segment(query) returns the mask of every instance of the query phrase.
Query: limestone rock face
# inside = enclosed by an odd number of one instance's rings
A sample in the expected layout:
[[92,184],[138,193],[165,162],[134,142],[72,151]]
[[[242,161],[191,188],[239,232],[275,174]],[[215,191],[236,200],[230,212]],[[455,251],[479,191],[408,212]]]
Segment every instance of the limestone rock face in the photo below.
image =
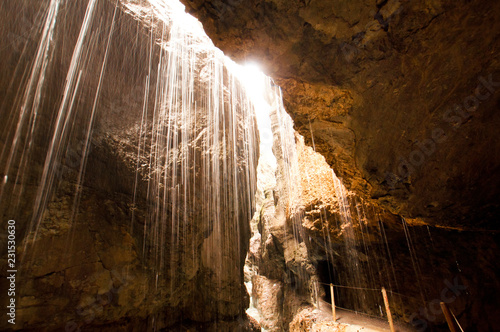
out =
[[271,125],[273,136],[273,152],[276,158],[276,166],[268,168],[262,158],[259,167],[262,171],[261,178],[266,178],[268,182],[263,181],[259,201],[260,209],[252,221],[254,234],[250,242],[250,248],[247,264],[255,274],[251,277],[253,302],[261,315],[261,326],[270,331],[286,331],[290,330],[290,324],[299,311],[313,308],[320,296],[324,294],[318,284],[318,275],[305,242],[302,224],[304,201],[300,192],[301,184],[296,181],[300,179],[295,136],[289,117],[283,110],[275,104],[270,113]]
[[[336,305],[380,316],[383,305],[380,288],[388,288],[392,313],[397,320],[410,323],[419,329],[438,329],[445,324],[443,314],[433,306],[440,301],[446,302],[453,312],[462,312],[461,324],[487,330],[496,324],[494,303],[480,285],[489,285],[488,292],[498,294],[494,275],[498,269],[486,261],[496,261],[498,256],[496,235],[480,232],[462,232],[451,229],[409,224],[405,219],[381,209],[347,190],[342,194],[332,178],[332,172],[324,158],[305,145],[299,136],[297,143],[299,166],[302,182],[302,203],[304,207],[304,216],[301,222],[301,232],[307,251],[307,256],[314,266],[326,300],[330,301],[329,283],[340,286],[334,288]],[[482,320],[480,311],[491,311],[487,320]],[[470,269],[472,261],[476,261],[475,268]],[[345,200],[349,202],[347,206],[341,203]],[[485,246],[494,249],[484,251]]]
[[[464,1],[441,0],[421,1],[400,0],[302,1],[258,0],[244,1],[182,0],[189,12],[199,18],[215,45],[237,61],[255,61],[282,87],[285,106],[295,123],[296,130],[304,136],[306,144],[321,153],[347,188],[353,222],[350,232],[344,231],[334,223],[340,211],[330,187],[320,189],[322,182],[311,181],[313,190],[304,204],[304,215],[301,224],[308,260],[313,262],[321,280],[348,285],[355,283],[374,288],[390,283],[393,291],[404,295],[394,299],[395,313],[399,318],[412,321],[420,328],[445,326],[443,319],[434,307],[436,301],[449,301],[455,312],[461,312],[463,323],[481,330],[495,329],[498,303],[488,293],[498,294],[497,269],[490,262],[498,260],[498,241],[496,221],[499,211],[499,141],[495,139],[500,120],[499,111],[500,63],[498,58],[500,22],[496,17],[500,11],[500,2],[478,0]],[[380,314],[380,294],[369,292],[363,295],[346,290],[338,290],[345,305]],[[462,289],[449,298],[445,296],[454,283]],[[488,322],[481,319],[480,310],[490,311]],[[274,242],[262,236],[261,244]],[[487,285],[488,292],[474,285]],[[331,275],[332,268],[340,273]]]
[[286,219],[282,213],[277,214],[276,209],[279,203],[275,203],[275,196],[271,193],[265,199],[257,219],[259,231],[255,233],[251,240],[250,250],[247,264],[251,264],[255,273],[251,278],[255,306],[261,314],[262,319],[259,323],[268,331],[288,331],[290,322],[299,310],[312,307],[316,299],[313,295],[316,290],[317,282],[316,270],[312,264],[305,244],[298,239],[299,235],[295,233],[290,223],[290,219]]
[[[481,232],[462,232],[458,230],[411,224],[404,219],[370,203],[345,188],[335,177],[325,159],[305,144],[302,137],[295,136],[300,184],[293,187],[301,189],[296,202],[300,212],[294,216],[288,216],[280,210],[283,205],[280,201],[286,200],[286,187],[277,186],[272,190],[267,190],[257,221],[257,231],[252,239],[249,257],[257,274],[252,277],[254,302],[263,315],[261,325],[267,329],[274,330],[307,331],[322,327],[321,316],[315,309],[318,297],[330,302],[330,283],[334,284],[336,306],[380,316],[384,306],[380,287],[388,288],[390,305],[394,319],[422,330],[447,328],[444,317],[435,304],[441,301],[446,302],[454,313],[459,313],[462,327],[468,326],[487,331],[497,324],[495,302],[487,293],[499,294],[495,275],[498,270],[492,263],[498,259],[497,236]],[[487,320],[482,319],[482,312],[489,312]],[[486,292],[480,285],[488,285]],[[278,165],[284,165],[278,157]]]
[[500,120],[498,114],[500,71],[498,58],[500,22],[495,18],[500,11],[499,2],[477,0],[469,1],[436,0],[430,1],[393,0],[387,1],[364,0],[344,1],[297,1],[261,0],[243,1],[182,0],[189,11],[199,18],[213,42],[227,54],[241,62],[255,60],[282,87],[287,110],[294,119],[296,128],[306,139],[306,143],[322,154],[348,188],[384,207],[411,220],[420,219],[432,225],[495,229],[499,177],[497,173],[499,143],[494,139]]
[[[120,5],[115,9],[115,2],[97,1],[78,62],[72,63],[88,2],[61,2],[47,58],[43,80],[35,82],[29,100],[38,88],[41,92],[36,121],[25,123],[10,164],[9,155],[20,116],[29,74],[34,70],[49,2],[9,1],[1,3],[1,30],[13,47],[1,47],[0,110],[0,173],[2,180],[0,207],[2,220],[16,219],[17,253],[19,262],[16,326],[0,321],[0,330],[50,331],[55,330],[121,331],[180,330],[187,326],[200,330],[215,331],[255,330],[259,327],[249,321],[244,312],[248,305],[248,295],[243,283],[243,266],[250,236],[249,221],[253,213],[258,147],[258,135],[253,117],[245,111],[245,101],[231,104],[230,89],[238,89],[238,82],[230,81],[226,70],[221,71],[220,121],[213,121],[210,105],[204,104],[204,92],[212,83],[210,73],[213,59],[207,53],[199,52],[193,72],[196,77],[191,99],[198,102],[196,110],[182,118],[172,115],[184,106],[180,97],[167,104],[164,99],[156,100],[161,112],[155,109],[155,96],[184,83],[174,79],[166,85],[159,83],[166,79],[167,46],[157,42],[155,30],[138,20]],[[0,244],[6,248],[6,223],[2,223]],[[53,150],[57,158],[49,159],[52,144],[60,139],[61,145]],[[107,49],[107,43],[113,16],[116,23]],[[5,268],[0,279],[0,289],[6,289]],[[73,106],[59,113],[63,99]],[[64,93],[67,83],[72,82],[66,100]],[[68,75],[74,64],[77,69],[73,78]],[[6,259],[2,254],[1,264],[6,267]],[[2,306],[8,299],[1,297]],[[159,117],[170,110],[169,116]]]
[[272,280],[260,275],[254,275],[252,278],[253,292],[252,290],[253,295],[257,300],[255,305],[261,314],[263,318],[259,325],[270,331],[278,331],[283,330],[283,324],[284,322],[282,316],[283,302],[285,301],[283,291],[283,285],[278,280]]

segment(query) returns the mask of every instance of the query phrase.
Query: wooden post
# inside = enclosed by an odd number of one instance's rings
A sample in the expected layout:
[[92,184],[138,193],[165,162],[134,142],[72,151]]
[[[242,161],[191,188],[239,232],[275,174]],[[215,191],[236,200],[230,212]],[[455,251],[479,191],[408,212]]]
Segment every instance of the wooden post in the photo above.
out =
[[332,313],[334,323],[336,320],[336,311],[334,295],[334,290],[332,282],[331,284],[330,282],[331,299]]
[[391,332],[395,332],[393,321],[389,305],[388,296],[387,298],[387,293],[384,287],[382,287],[382,292],[383,298],[385,305],[386,311]]
[[440,302],[440,305],[441,307],[447,322],[449,328],[451,332],[456,332],[455,326],[451,315],[450,311],[447,306],[444,302]]
[[319,289],[320,285],[318,280],[316,280],[316,298],[317,306],[318,310],[320,308],[320,304]]

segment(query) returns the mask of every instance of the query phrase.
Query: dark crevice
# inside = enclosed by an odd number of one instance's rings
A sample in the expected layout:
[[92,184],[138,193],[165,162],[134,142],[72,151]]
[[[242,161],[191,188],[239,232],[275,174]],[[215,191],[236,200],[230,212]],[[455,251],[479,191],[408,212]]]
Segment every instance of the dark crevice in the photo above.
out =
[[386,5],[388,1],[389,0],[383,0],[382,2],[376,5],[378,9],[380,9]]

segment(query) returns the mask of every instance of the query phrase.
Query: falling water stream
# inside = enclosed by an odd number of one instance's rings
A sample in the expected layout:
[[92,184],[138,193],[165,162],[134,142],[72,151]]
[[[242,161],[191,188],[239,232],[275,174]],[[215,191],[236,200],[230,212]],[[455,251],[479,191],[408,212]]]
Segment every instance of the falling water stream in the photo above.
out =
[[[181,275],[191,280],[201,264],[211,270],[209,279],[215,297],[225,287],[239,287],[242,270],[241,254],[246,246],[244,238],[253,212],[258,154],[257,106],[238,73],[239,67],[215,48],[198,21],[184,12],[184,7],[176,1],[120,1],[112,2],[88,1],[78,28],[81,7],[64,1],[54,0],[39,5],[46,18],[41,28],[32,32],[32,37],[37,40],[37,51],[31,56],[28,44],[21,56],[31,63],[26,74],[13,78],[13,85],[19,85],[5,98],[13,100],[12,104],[2,103],[3,126],[1,165],[2,180],[0,196],[8,214],[23,219],[28,236],[24,244],[26,254],[36,246],[47,207],[65,177],[60,174],[71,156],[79,161],[71,168],[74,184],[72,211],[69,224],[77,222],[81,198],[88,170],[87,165],[91,145],[106,141],[106,123],[115,121],[130,136],[122,142],[136,147],[121,151],[130,159],[134,172],[131,230],[135,229],[137,206],[146,202],[145,219],[143,223],[143,258],[152,260],[155,288],[167,286],[172,294],[182,287]],[[138,94],[127,101],[132,105],[142,105],[132,115],[101,111],[110,103],[109,99],[125,82],[111,78],[117,64],[112,62],[120,51],[120,36],[125,28],[120,24],[126,14],[137,19],[137,31],[150,40],[141,51],[140,68],[121,67],[117,71],[140,72],[137,77],[129,77],[137,86]],[[36,177],[37,189],[28,214],[21,213],[28,201],[23,195],[29,187],[27,176]],[[38,164],[41,157],[45,161],[30,174],[30,161]],[[60,70],[65,71],[63,83],[54,84],[54,76],[61,77]],[[78,37],[74,42],[65,34],[75,31]],[[125,57],[121,66],[130,66]]]
[[[206,285],[215,300],[224,293],[241,294],[246,239],[255,206],[255,195],[258,179],[257,162],[268,163],[284,196],[275,211],[291,222],[294,239],[299,239],[304,207],[300,203],[302,190],[293,122],[285,110],[280,89],[268,78],[251,67],[238,66],[214,46],[197,20],[184,12],[184,7],[176,1],[152,0],[88,1],[83,11],[80,5],[62,0],[53,0],[38,5],[44,19],[29,32],[31,37],[20,52],[18,67],[2,102],[0,115],[2,123],[0,166],[0,199],[4,213],[19,218],[27,234],[23,250],[26,255],[35,248],[48,206],[56,193],[69,182],[72,189],[71,214],[66,222],[70,225],[77,222],[87,179],[97,170],[89,167],[91,150],[113,143],[114,152],[124,157],[133,173],[133,183],[128,183],[132,193],[130,230],[142,234],[142,258],[151,262],[155,290],[166,292],[170,297],[188,287],[195,294],[195,280],[189,285],[182,284],[184,279],[193,280],[202,267],[208,269]],[[350,281],[353,285],[362,285],[359,258],[353,248],[360,245],[353,228],[354,221],[367,219],[362,205],[357,207],[357,217],[353,218],[346,188],[332,170],[331,178],[339,204],[341,219],[338,226],[344,234]],[[136,21],[137,45],[144,46],[139,51],[121,56],[123,35],[130,33],[120,22],[131,15]],[[122,105],[134,105],[132,114],[124,112]],[[133,85],[133,93],[124,93],[126,84]],[[35,195],[24,196],[35,187]],[[319,292],[316,288],[314,301],[318,300]],[[138,68],[130,68],[131,63],[138,64]],[[364,250],[369,250],[363,237]],[[414,268],[418,269],[412,252]],[[412,250],[411,238],[407,246]]]
[[[2,105],[3,134],[2,141],[0,196],[7,214],[20,217],[27,234],[23,251],[28,258],[45,233],[39,234],[49,204],[66,180],[74,184],[69,225],[77,223],[86,179],[95,170],[87,168],[92,145],[101,146],[113,133],[118,153],[124,154],[134,172],[131,231],[137,232],[138,208],[146,201],[146,209],[142,229],[143,239],[142,251],[143,259],[152,261],[154,289],[168,287],[168,293],[173,294],[184,287],[181,276],[192,278],[201,264],[211,271],[207,278],[215,298],[225,287],[241,287],[243,261],[240,256],[246,246],[244,238],[253,213],[260,134],[260,156],[273,164],[272,135],[269,118],[270,99],[283,110],[278,88],[272,88],[263,75],[235,64],[213,45],[198,21],[184,12],[184,7],[175,1],[148,0],[144,1],[125,0],[113,2],[88,1],[83,13],[81,6],[59,0],[54,0],[37,8],[46,17],[40,27],[30,32],[37,45],[36,52],[30,53],[31,44],[26,45],[20,58],[29,63],[24,74],[13,77],[10,92]],[[105,109],[118,107],[119,101],[108,100],[125,82],[113,78],[117,65],[114,61],[120,51],[124,15],[131,15],[138,23],[137,32],[149,39],[139,56],[139,68],[129,68],[126,57],[118,71],[132,72],[130,77],[138,93],[127,102],[140,107],[131,115]],[[31,188],[26,177],[33,177],[37,184],[36,195],[30,200],[22,196]],[[68,246],[72,246],[74,234],[68,237]],[[25,269],[34,262],[25,258]],[[78,36],[76,40],[69,37],[74,31]],[[239,289],[234,288],[230,293],[238,295]],[[120,150],[126,143],[132,147]],[[30,162],[37,164],[32,172]]]

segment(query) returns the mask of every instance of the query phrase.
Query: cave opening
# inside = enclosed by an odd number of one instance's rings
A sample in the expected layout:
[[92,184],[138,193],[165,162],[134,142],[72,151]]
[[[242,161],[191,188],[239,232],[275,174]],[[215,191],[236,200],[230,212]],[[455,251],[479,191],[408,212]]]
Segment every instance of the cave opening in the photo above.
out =
[[[338,285],[339,283],[338,277],[335,275],[337,274],[335,270],[331,265],[330,260],[323,260],[317,262],[317,269],[320,282],[324,292],[323,300],[331,304],[331,295],[330,284]],[[336,296],[338,303],[335,303],[341,306],[346,306],[341,302],[343,297],[340,297],[338,293]],[[334,290],[335,293],[335,287]]]

